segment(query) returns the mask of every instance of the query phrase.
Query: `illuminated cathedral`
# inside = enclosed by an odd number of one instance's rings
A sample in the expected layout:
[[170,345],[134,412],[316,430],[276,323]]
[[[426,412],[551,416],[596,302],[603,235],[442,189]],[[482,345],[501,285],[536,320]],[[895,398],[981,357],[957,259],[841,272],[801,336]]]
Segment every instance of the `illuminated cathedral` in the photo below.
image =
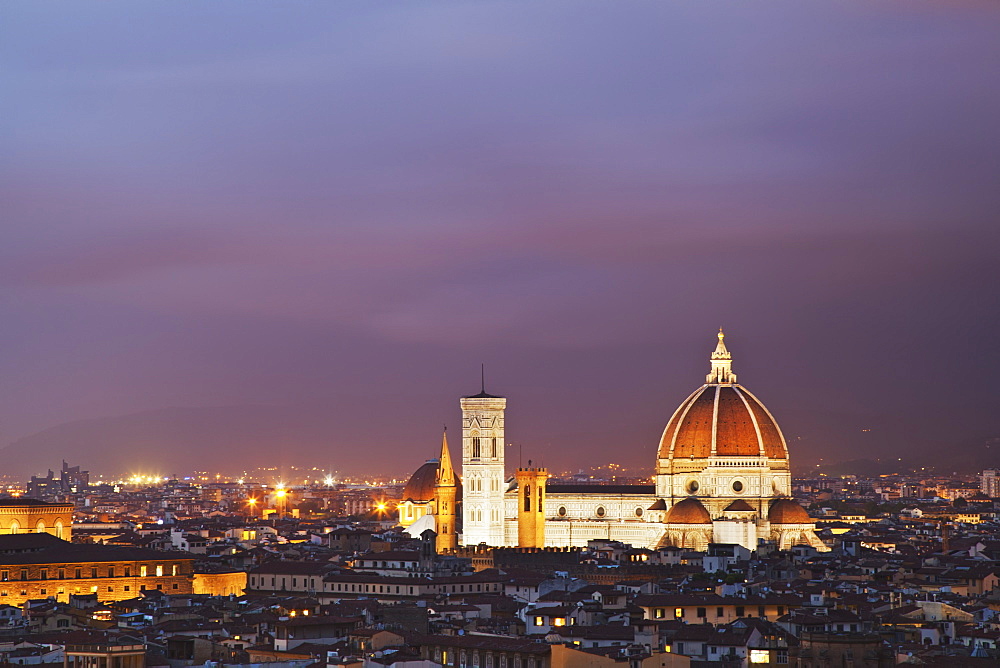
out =
[[753,394],[737,382],[721,329],[705,383],[682,402],[667,422],[658,449],[652,485],[549,484],[545,468],[518,468],[512,477],[505,472],[504,417],[506,398],[484,392],[462,398],[462,474],[460,479],[452,465],[446,436],[438,459],[430,460],[417,470],[406,485],[399,508],[399,522],[413,536],[433,528],[439,552],[475,545],[535,547],[585,546],[590,539],[608,539],[652,549],[670,546],[704,550],[709,543],[735,543],[754,550],[761,540],[774,542],[780,549],[806,544],[824,552],[828,549],[816,535],[814,522],[792,497],[787,443],[773,416]]

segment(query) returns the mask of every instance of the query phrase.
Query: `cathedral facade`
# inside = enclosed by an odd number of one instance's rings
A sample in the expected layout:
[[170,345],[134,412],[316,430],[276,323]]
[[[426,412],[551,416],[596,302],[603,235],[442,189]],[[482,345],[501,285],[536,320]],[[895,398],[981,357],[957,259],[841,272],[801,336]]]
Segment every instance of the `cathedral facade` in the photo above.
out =
[[426,462],[409,481],[400,504],[400,523],[416,536],[428,527],[438,533],[439,550],[461,545],[544,547],[585,546],[590,539],[609,539],[652,549],[671,546],[705,549],[708,543],[736,543],[754,550],[761,540],[772,541],[783,550],[802,543],[823,551],[827,549],[815,534],[815,525],[802,507],[790,498],[791,484],[787,444],[773,416],[757,398],[737,382],[721,329],[705,383],[682,402],[668,421],[661,437],[651,485],[587,485],[549,484],[545,469],[520,468],[508,476],[505,463],[504,414],[507,399],[484,392],[462,398],[462,474],[460,482],[453,469],[446,439],[439,459]]

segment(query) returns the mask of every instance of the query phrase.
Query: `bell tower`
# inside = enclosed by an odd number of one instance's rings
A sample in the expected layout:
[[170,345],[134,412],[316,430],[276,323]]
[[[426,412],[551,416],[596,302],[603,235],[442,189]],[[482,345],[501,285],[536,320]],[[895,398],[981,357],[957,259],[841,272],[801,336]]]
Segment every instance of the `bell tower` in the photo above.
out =
[[505,464],[504,417],[506,398],[486,393],[484,382],[481,393],[461,398],[462,420],[462,503],[463,521],[462,544],[475,546],[484,543],[491,546],[505,546],[504,496],[505,492]]
[[539,548],[545,547],[545,501],[548,472],[546,468],[518,468],[516,472],[518,507],[518,547]]

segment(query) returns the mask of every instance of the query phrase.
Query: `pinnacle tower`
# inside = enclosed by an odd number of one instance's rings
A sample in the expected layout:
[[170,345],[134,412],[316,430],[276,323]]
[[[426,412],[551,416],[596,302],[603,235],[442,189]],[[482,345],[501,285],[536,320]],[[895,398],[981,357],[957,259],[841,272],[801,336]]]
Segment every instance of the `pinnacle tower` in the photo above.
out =
[[437,472],[434,494],[435,502],[435,530],[437,534],[435,547],[438,553],[453,551],[457,546],[457,536],[456,527],[457,481],[448,446],[446,428],[443,433],[441,450]]

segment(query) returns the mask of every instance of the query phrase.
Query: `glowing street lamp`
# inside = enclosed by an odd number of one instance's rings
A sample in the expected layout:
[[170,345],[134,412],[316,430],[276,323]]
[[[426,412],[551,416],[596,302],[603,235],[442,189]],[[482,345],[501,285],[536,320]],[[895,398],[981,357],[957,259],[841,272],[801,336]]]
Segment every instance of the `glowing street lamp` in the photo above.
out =
[[285,512],[286,498],[288,494],[288,491],[280,487],[275,492],[278,502],[278,506],[279,516],[284,516]]

